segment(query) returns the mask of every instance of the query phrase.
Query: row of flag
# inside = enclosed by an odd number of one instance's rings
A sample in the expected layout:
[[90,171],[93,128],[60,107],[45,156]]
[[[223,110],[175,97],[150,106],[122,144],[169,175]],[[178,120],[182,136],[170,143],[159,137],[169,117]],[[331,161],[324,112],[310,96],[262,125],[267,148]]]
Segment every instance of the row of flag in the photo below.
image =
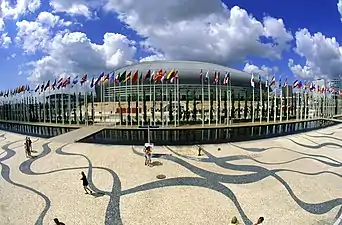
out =
[[[98,85],[110,83],[118,85],[124,84],[130,82],[130,84],[142,84],[143,80],[148,80],[150,83],[155,82],[161,82],[168,81],[171,83],[178,79],[178,70],[173,69],[168,72],[162,69],[158,71],[159,72],[148,70],[144,77],[142,71],[139,75],[139,71],[134,72],[130,71],[131,72],[126,71],[119,73],[112,72],[107,74],[101,73],[97,78],[93,77],[90,83],[90,87],[93,88]],[[33,90],[27,85],[22,85],[12,90],[0,91],[0,97],[6,97],[20,93],[33,91],[40,93],[47,91],[56,90],[70,86],[72,87],[78,84],[84,85],[88,80],[87,73],[80,78],[77,75],[71,82],[71,77],[56,79],[52,82],[48,81],[46,83],[38,84]],[[312,91],[316,90],[317,93],[325,93],[327,92],[342,95],[342,91],[340,89],[337,93],[332,87],[328,88],[324,85],[321,87],[311,82],[304,84],[298,80],[294,80],[292,87],[294,88],[308,90]],[[228,70],[222,80],[220,78],[220,72],[215,71],[212,83],[215,85],[221,84],[226,85],[230,84],[231,74]],[[207,71],[205,77],[203,75],[203,69],[200,72],[200,82],[202,85],[205,81],[208,85],[210,82],[209,71]],[[266,86],[276,87],[276,79],[274,75],[270,82],[266,79]],[[286,87],[288,82],[286,78],[283,86],[280,78],[279,82],[279,88]],[[251,77],[251,87],[255,87],[254,75],[252,72]],[[259,74],[259,84],[261,87],[261,77]]]

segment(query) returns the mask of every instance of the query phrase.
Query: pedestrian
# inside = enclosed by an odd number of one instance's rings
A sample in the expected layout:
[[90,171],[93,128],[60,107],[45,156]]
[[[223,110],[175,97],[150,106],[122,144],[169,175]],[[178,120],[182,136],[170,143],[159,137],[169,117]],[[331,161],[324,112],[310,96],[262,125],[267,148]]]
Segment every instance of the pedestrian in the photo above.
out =
[[89,190],[90,194],[92,194],[92,192],[89,188],[88,186],[89,184],[85,174],[83,173],[85,172],[81,172],[82,177],[83,178],[79,179],[83,181],[83,185],[84,189],[86,192],[87,195]]
[[29,136],[28,139],[28,143],[30,154],[32,151],[32,142]]
[[231,220],[231,221],[230,225],[234,225],[239,224],[239,221],[238,221],[236,216],[234,216]]
[[259,218],[255,224],[252,225],[258,225],[262,223],[263,223],[264,219],[264,217],[259,217]]
[[61,222],[56,218],[54,218],[54,221],[56,225],[65,225],[65,224]]
[[145,165],[151,166],[151,162],[152,152],[151,146],[148,146],[146,150],[146,160]]
[[31,157],[31,153],[29,147],[28,139],[27,137],[24,143],[24,145],[25,153],[27,158]]
[[145,167],[148,163],[148,159],[147,150],[149,146],[146,146],[145,144],[144,148],[143,153],[144,151],[145,165]]

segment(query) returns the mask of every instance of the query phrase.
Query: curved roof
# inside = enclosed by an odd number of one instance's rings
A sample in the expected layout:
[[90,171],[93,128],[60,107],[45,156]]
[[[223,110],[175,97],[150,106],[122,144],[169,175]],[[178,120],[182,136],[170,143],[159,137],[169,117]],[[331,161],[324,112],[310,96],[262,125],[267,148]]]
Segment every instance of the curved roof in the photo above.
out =
[[[231,82],[233,86],[237,86],[250,87],[251,75],[245,72],[223,66],[221,65],[204,62],[192,61],[149,61],[147,62],[143,62],[136,64],[126,66],[116,70],[115,73],[127,71],[132,71],[132,72],[137,70],[145,75],[149,70],[158,72],[161,69],[168,71],[174,69],[178,71],[179,83],[182,84],[200,84],[200,71],[203,70],[203,76],[205,76],[208,70],[211,83],[214,78],[215,71],[221,74],[220,78],[222,81],[227,71],[231,73]],[[259,79],[255,78],[256,83]]]

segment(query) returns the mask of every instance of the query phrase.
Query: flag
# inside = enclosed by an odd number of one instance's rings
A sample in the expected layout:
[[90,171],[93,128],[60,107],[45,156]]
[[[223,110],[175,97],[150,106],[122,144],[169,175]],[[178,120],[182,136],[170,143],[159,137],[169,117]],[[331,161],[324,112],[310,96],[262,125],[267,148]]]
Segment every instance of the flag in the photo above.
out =
[[57,82],[57,80],[55,79],[53,84],[51,86],[52,90],[55,90]]
[[64,88],[71,83],[70,82],[71,77],[70,76],[66,79],[65,80],[62,85],[63,89]]
[[200,75],[200,82],[202,85],[203,79],[203,72],[201,68]]
[[164,75],[164,73],[166,73],[166,71],[164,72],[161,68],[161,71],[160,69],[156,75],[155,74],[154,80],[155,82],[160,81],[161,81],[161,80]]
[[41,86],[40,91],[41,92],[43,92],[45,87],[45,86],[44,82]]
[[255,85],[254,78],[254,74],[252,72],[251,79],[251,85],[254,89]]
[[270,86],[275,85],[276,84],[276,80],[275,76],[273,76],[271,81]]
[[207,71],[205,78],[206,82],[209,82],[209,71]]
[[229,84],[230,76],[230,72],[226,72],[226,74],[223,80],[223,84],[225,85]]
[[123,73],[119,75],[119,79],[118,79],[121,84],[126,78],[126,71],[123,72]]
[[293,84],[293,88],[296,88],[298,85],[298,80],[295,80]]
[[148,70],[148,71],[144,77],[144,81],[145,80],[149,78],[151,78],[151,70]]
[[82,86],[87,80],[87,74],[85,74],[81,79],[80,83],[81,83]]
[[39,92],[38,91],[40,87],[40,84],[37,84],[36,88],[34,90],[35,92]]
[[139,84],[141,84],[143,80],[143,73],[141,71],[139,79]]
[[138,69],[134,74],[131,80],[132,84],[136,82],[138,79],[138,75],[139,77]]
[[297,85],[298,89],[299,88],[303,87],[305,90],[306,86],[305,85],[303,86],[302,81],[299,81]]
[[124,78],[123,83],[125,83],[132,78],[131,77],[132,72],[130,71],[127,75],[125,79]]
[[284,82],[284,87],[287,87],[287,76]]
[[95,85],[94,81],[94,77],[93,76],[90,86],[92,89]]
[[64,81],[63,83],[63,78],[60,78],[58,82],[57,90],[58,89],[60,89],[63,85]]
[[114,71],[110,77],[109,83],[114,83],[115,81],[115,73]]
[[78,76],[77,76],[73,79],[72,83],[72,86],[76,85],[78,82]]
[[46,84],[44,88],[44,92],[45,91],[49,88],[50,84],[50,79]]
[[168,73],[167,77],[167,81],[168,80],[172,79],[175,75],[175,69],[173,69]]
[[176,71],[175,70],[174,75],[171,79],[170,81],[172,84],[175,80],[176,82],[178,78],[178,71]]
[[105,75],[104,72],[102,72],[97,79],[94,84],[94,86],[98,85],[98,84],[102,79],[104,76]]
[[217,85],[219,81],[220,73],[221,72],[215,72],[215,76],[213,82],[213,84]]

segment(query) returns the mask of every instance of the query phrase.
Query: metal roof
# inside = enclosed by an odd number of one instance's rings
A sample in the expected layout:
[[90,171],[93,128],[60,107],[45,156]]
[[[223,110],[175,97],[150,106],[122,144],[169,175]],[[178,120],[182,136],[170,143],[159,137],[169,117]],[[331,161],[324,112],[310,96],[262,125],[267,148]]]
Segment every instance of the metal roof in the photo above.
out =
[[[220,80],[222,81],[227,71],[231,73],[231,82],[233,86],[237,86],[250,87],[251,75],[245,72],[234,69],[220,65],[206,62],[190,61],[162,61],[151,61],[143,62],[126,66],[116,70],[116,73],[120,72],[129,71],[135,72],[137,70],[145,75],[149,70],[158,72],[161,69],[168,71],[174,69],[178,71],[179,83],[182,84],[200,84],[200,71],[203,70],[203,75],[204,77],[209,70],[209,78],[211,83],[213,81],[215,72],[220,72]],[[255,77],[255,81],[258,82],[258,77]]]

